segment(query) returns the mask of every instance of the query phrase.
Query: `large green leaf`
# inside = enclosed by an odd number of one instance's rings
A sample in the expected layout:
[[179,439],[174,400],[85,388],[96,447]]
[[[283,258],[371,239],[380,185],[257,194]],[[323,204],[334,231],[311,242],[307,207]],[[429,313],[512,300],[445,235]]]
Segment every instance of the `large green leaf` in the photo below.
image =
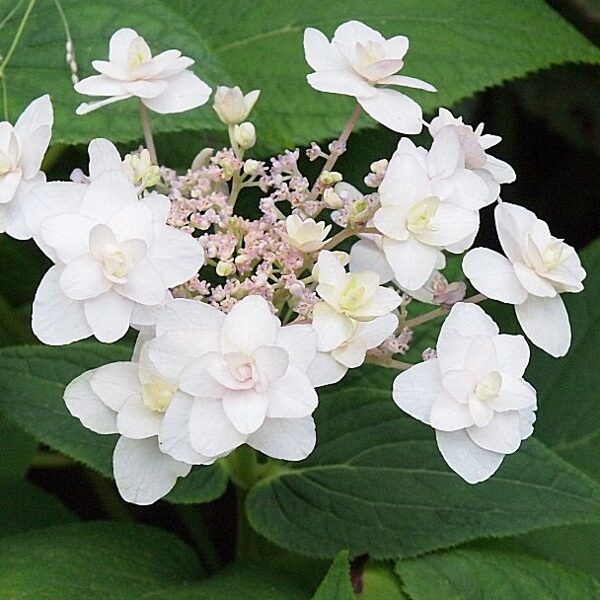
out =
[[314,595],[312,600],[353,600],[353,592],[350,580],[350,573],[349,556],[347,551],[341,551],[335,558],[327,574]]
[[316,417],[319,440],[316,451],[303,463],[285,468],[251,488],[246,505],[249,521],[261,534],[282,546],[309,555],[332,557],[346,547],[352,555],[368,552],[373,557],[409,556],[485,536],[511,535],[547,526],[600,521],[600,486],[566,463],[536,440],[530,440],[513,456],[507,457],[498,473],[487,482],[471,486],[452,473],[440,457],[430,429],[404,415],[392,402],[391,389],[394,372],[373,366],[351,373],[342,384],[323,391]]
[[37,441],[18,427],[5,418],[0,415],[0,440],[2,440],[2,461],[0,461],[0,478],[19,478],[24,476],[37,449],[38,445]]
[[106,600],[128,600],[142,597],[146,593],[194,581],[199,571],[199,566],[193,551],[174,536],[164,531],[150,527],[123,523],[95,522],[47,528],[5,538],[0,546],[0,588],[4,598],[29,598],[37,600]]
[[[118,436],[99,435],[84,428],[79,421],[69,414],[63,402],[64,387],[82,372],[113,361],[128,360],[131,354],[130,348],[119,344],[107,346],[98,343],[84,342],[64,347],[23,346],[0,349],[0,411],[40,441],[109,477],[112,473],[112,452]],[[227,481],[227,475],[220,465],[205,467],[196,467],[187,479],[179,481],[169,498],[174,502],[202,502],[212,500],[224,492]]]
[[[310,90],[304,78],[309,71],[303,57],[302,34],[305,26],[319,27],[329,35],[338,24],[351,19],[363,20],[388,35],[407,34],[412,41],[405,72],[429,80],[439,88],[439,94],[414,93],[427,109],[451,104],[482,89],[551,65],[571,61],[600,62],[600,52],[541,0],[466,3],[461,0],[379,0],[361,4],[348,0],[291,2],[282,10],[279,0],[264,0],[248,4],[227,0],[216,3],[208,0],[100,0],[92,4],[73,0],[61,0],[73,33],[81,76],[91,75],[90,60],[106,57],[109,35],[120,26],[134,27],[147,38],[156,52],[174,46],[196,59],[195,71],[211,84],[238,83],[246,89],[262,88],[263,94],[253,116],[262,142],[279,147],[337,135],[351,110],[351,100]],[[106,136],[118,142],[141,138],[134,101],[116,104],[85,117],[74,117],[74,108],[82,100],[72,90],[69,71],[64,59],[64,35],[53,0],[39,0],[7,74],[9,104],[13,117],[33,98],[48,90],[52,94],[57,110],[55,141],[70,143],[87,142],[91,137]],[[189,113],[155,118],[156,131],[214,129],[217,123],[209,107]],[[18,13],[3,30],[4,45],[8,45],[18,22]],[[0,1],[0,12],[7,15],[14,2]],[[361,124],[375,125],[365,118]]]
[[412,600],[448,599],[475,600],[586,600],[594,600],[600,597],[600,585],[590,577],[540,559],[521,554],[471,549],[458,549],[446,552],[432,554],[417,559],[402,561],[397,564],[397,571],[404,583],[404,588]]
[[310,599],[310,593],[305,584],[288,573],[279,571],[271,568],[263,562],[259,563],[237,563],[224,569],[212,577],[195,584],[175,587],[141,596],[144,600],[231,600],[239,598],[246,600],[306,600]]

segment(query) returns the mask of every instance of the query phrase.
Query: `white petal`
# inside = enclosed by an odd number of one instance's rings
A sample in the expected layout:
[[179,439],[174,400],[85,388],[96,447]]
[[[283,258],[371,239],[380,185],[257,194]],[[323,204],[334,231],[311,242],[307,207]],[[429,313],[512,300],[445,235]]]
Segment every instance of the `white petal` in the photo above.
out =
[[64,394],[64,400],[68,410],[74,417],[78,418],[85,427],[98,433],[105,434],[117,433],[116,413],[107,406],[103,402],[93,391],[90,384],[94,371],[87,371],[72,381],[66,388]]
[[511,304],[518,304],[526,300],[527,294],[516,275],[513,266],[508,259],[496,252],[485,248],[476,248],[469,251],[463,259],[462,267],[465,274],[471,282],[475,289],[492,299]]
[[261,426],[265,419],[269,400],[265,393],[259,393],[252,389],[244,389],[242,390],[227,390],[223,396],[223,408],[225,413],[235,428],[242,434],[247,435],[254,432]]
[[26,212],[31,201],[33,192],[45,182],[45,176],[41,171],[35,176],[28,180],[22,180],[12,201],[6,204],[0,203],[0,232],[5,232],[10,236],[19,240],[31,239],[33,232],[26,221]]
[[502,386],[498,396],[488,401],[488,405],[497,412],[503,412],[507,410],[519,410],[531,407],[536,405],[536,391],[532,386],[521,378],[512,376],[505,373],[501,373],[502,381]]
[[496,336],[499,332],[498,327],[490,316],[486,314],[484,310],[476,304],[462,302],[454,304],[440,331],[440,339],[444,336],[446,331],[451,330],[457,331],[465,337],[488,336]]
[[157,438],[153,437],[141,440],[132,440],[122,436],[117,443],[113,456],[114,477],[120,494],[125,501],[140,505],[149,505],[164,497],[174,486],[178,477],[185,477],[191,471],[191,466],[177,461],[160,451]]
[[465,362],[465,368],[472,372],[478,381],[484,378],[492,371],[497,371],[497,361],[495,347],[493,341],[493,337],[483,335],[472,338],[471,345],[467,354]]
[[89,253],[78,258],[66,265],[61,274],[59,282],[60,287],[64,294],[74,300],[83,300],[96,297],[111,288],[112,284],[104,275],[102,264]]
[[307,80],[310,86],[318,91],[346,95],[355,97],[360,96],[362,100],[370,96],[374,97],[378,92],[375,88],[370,85],[360,76],[352,70],[324,70],[307,75]]
[[323,71],[342,70],[347,68],[347,64],[344,60],[332,46],[327,38],[321,31],[310,27],[305,29],[303,41],[305,56],[307,62],[314,71]]
[[[222,354],[215,352],[205,354],[200,358],[186,363],[181,370],[179,374],[179,386],[182,390],[195,397],[200,398],[222,398],[227,386],[222,383],[224,381],[233,385],[238,382],[232,377],[223,361]],[[173,337],[174,341],[180,341],[181,337],[177,338]],[[167,358],[161,358],[163,362],[158,364],[164,364]],[[161,335],[160,341],[156,344],[161,344],[163,338]],[[154,359],[157,355],[152,355]],[[173,367],[172,372],[176,372]]]
[[329,286],[338,287],[343,286],[346,280],[346,272],[337,255],[332,252],[324,250],[320,253],[318,262],[315,268],[314,274],[320,284],[324,284]]
[[308,376],[314,387],[319,387],[331,384],[336,383],[342,379],[346,373],[348,369],[334,358],[327,352],[317,352],[315,357],[308,370]]
[[440,363],[441,372],[445,373],[451,371],[464,371],[468,353],[471,347],[472,338],[464,336],[457,329],[449,328],[443,329],[448,317],[446,320],[442,325],[442,329],[439,334],[436,346],[437,356]]
[[306,372],[316,356],[317,350],[317,336],[312,326],[308,324],[294,324],[287,325],[279,329],[276,345],[287,351],[289,358],[290,364]]
[[213,331],[204,331],[200,333],[196,330],[176,330],[161,334],[149,343],[148,348],[149,357],[154,366],[163,376],[172,381],[177,381],[186,366],[209,352],[216,352],[219,348],[219,342],[217,333]]
[[442,377],[442,383],[445,390],[456,400],[463,403],[467,403],[469,395],[473,393],[477,384],[477,380],[473,372],[467,369],[460,369],[458,370],[448,370],[443,372]]
[[254,364],[259,380],[261,384],[273,384],[282,377],[283,377],[290,365],[289,355],[285,349],[277,346],[260,346],[253,354]]
[[202,331],[219,332],[225,320],[225,314],[217,309],[207,304],[197,300],[179,299],[175,299],[168,302],[163,310],[157,323],[157,334],[160,335],[171,330],[179,330],[183,329],[198,330],[198,335],[202,336]]
[[432,359],[417,364],[397,376],[393,385],[393,399],[397,406],[413,417],[425,423],[430,425],[430,416],[432,407],[439,393],[443,392],[440,367],[437,359]]
[[435,215],[431,220],[431,229],[419,234],[419,240],[430,245],[436,246],[441,248],[450,246],[466,238],[473,239],[474,235],[478,230],[479,226],[479,215],[477,211],[470,211],[447,202],[442,202],[437,210]]
[[88,253],[89,249],[89,236],[91,229],[97,224],[94,220],[86,216],[76,214],[60,213],[45,219],[41,224],[41,228],[40,233],[44,244],[52,248],[56,256],[63,262],[68,263]]
[[423,166],[415,156],[405,153],[406,144],[402,144],[403,139],[400,143],[397,151],[391,159],[379,190],[382,205],[392,205],[401,206],[408,210],[412,204],[432,195],[431,183]]
[[497,362],[497,368],[500,373],[510,375],[514,377],[522,377],[528,364],[530,356],[530,352],[529,347],[524,337],[520,335],[516,335],[500,334],[492,339],[496,350]]
[[271,384],[266,392],[268,399],[267,418],[295,418],[308,416],[316,409],[318,402],[318,397],[313,385],[307,375],[294,367],[290,367],[284,376]]
[[206,464],[212,460],[200,454],[194,450],[191,444],[189,432],[189,424],[194,400],[189,396],[181,392],[176,392],[164,416],[159,435],[159,444],[162,451],[176,460],[191,464]]
[[399,75],[391,75],[379,81],[378,83],[388,85],[398,85],[411,88],[418,89],[430,92],[436,92],[437,90],[434,86],[424,81],[417,78]]
[[15,124],[14,130],[20,141],[22,152],[19,163],[25,178],[31,178],[39,171],[43,157],[47,149],[51,136],[51,130],[53,122],[53,109],[49,96],[46,94],[30,103]]
[[106,139],[100,138],[96,138],[91,141],[88,147],[89,161],[89,175],[92,180],[96,179],[102,172],[112,169],[118,169],[122,168],[122,163],[120,155],[113,143]]
[[571,344],[571,331],[568,314],[562,298],[558,295],[553,298],[541,298],[529,295],[526,301],[515,307],[517,318],[526,336],[537,346],[554,357],[565,356]]
[[130,45],[135,39],[139,37],[138,33],[134,30],[130,28],[120,28],[114,33],[112,35],[109,42],[109,61],[120,65],[127,66],[128,62],[128,54]]
[[339,346],[350,338],[354,330],[355,326],[354,322],[347,316],[337,312],[325,302],[320,302],[315,305],[313,311],[313,326],[318,338],[318,350],[322,352],[328,352]]
[[275,345],[279,328],[279,320],[272,314],[267,302],[263,297],[256,295],[250,295],[238,302],[227,315],[221,330],[221,346],[223,353],[232,352],[241,352],[251,356],[257,347],[265,345]]
[[497,233],[501,245],[504,252],[511,262],[523,262],[523,251],[527,233],[537,223],[537,218],[534,213],[520,206],[504,202],[500,202],[496,207],[494,213]]
[[[390,313],[400,305],[401,299],[398,293],[394,290],[388,287],[378,286],[370,299],[352,311],[352,317],[359,321],[364,321]],[[373,272],[378,282],[379,276]]]
[[127,362],[123,361],[104,365],[94,370],[90,385],[95,394],[110,408],[116,412],[120,411],[128,399],[133,395],[141,395],[141,383],[138,376],[138,365],[133,362]]
[[123,82],[104,74],[93,75],[83,79],[76,83],[74,87],[75,91],[81,94],[92,96],[111,96],[109,97],[128,95],[128,92],[123,85]]
[[128,273],[126,282],[122,284],[118,284],[114,286],[116,292],[134,302],[150,306],[154,305],[163,304],[168,298],[167,286],[163,281],[160,275],[150,260],[145,259],[139,263]]
[[510,454],[514,452],[519,448],[521,440],[519,424],[520,422],[518,411],[507,411],[509,412],[496,413],[490,422],[485,427],[478,427],[474,426],[467,429],[468,436],[480,447],[490,451],[505,454]]
[[23,177],[21,169],[16,170],[5,174],[0,183],[0,204],[7,204],[11,202],[15,196]]
[[128,92],[139,98],[148,99],[154,98],[165,92],[168,86],[167,81],[161,80],[138,80],[134,81],[127,81],[122,83],[123,88]]
[[490,194],[490,188],[483,178],[476,173],[470,170],[464,169],[458,169],[447,181],[454,187],[453,192],[445,199],[456,205],[468,210],[477,211],[493,202],[497,197],[497,195]]
[[387,260],[393,271],[400,286],[409,290],[416,290],[422,287],[430,277],[435,268],[439,252],[436,248],[422,243],[410,236],[406,241],[399,241],[383,238],[383,249]]
[[553,297],[557,295],[557,291],[552,284],[552,282],[540,276],[531,268],[519,262],[513,264],[515,274],[523,287],[529,294],[541,297]]
[[433,178],[434,177],[446,178],[455,175],[461,159],[461,146],[459,137],[455,129],[448,127],[441,130],[439,134],[435,137],[427,156],[428,175]]
[[163,419],[163,413],[151,410],[143,402],[141,394],[137,394],[129,397],[119,412],[117,418],[117,422],[119,433],[128,438],[137,439],[142,439],[158,435]]
[[367,270],[373,270],[379,274],[381,284],[385,284],[393,279],[393,272],[390,267],[380,246],[372,240],[368,239],[361,239],[353,245],[350,252],[350,271],[355,272]]
[[516,178],[516,174],[513,168],[507,163],[499,159],[489,155],[487,155],[487,160],[484,166],[485,169],[490,172],[495,181],[501,184],[514,182]]
[[532,435],[533,431],[533,425],[536,419],[535,411],[535,407],[530,407],[530,408],[519,411],[520,423],[520,435],[522,440],[526,439]]
[[114,96],[104,99],[100,101],[88,103],[86,102],[80,104],[76,109],[76,114],[80,116],[88,114],[98,109],[103,107],[131,97],[130,93],[118,96]]
[[410,234],[406,226],[409,209],[408,206],[399,206],[394,204],[381,206],[375,213],[373,217],[373,226],[386,237],[396,240],[403,241],[407,240]]
[[430,425],[437,430],[446,431],[453,431],[465,428],[473,424],[473,420],[467,404],[459,402],[453,398],[447,393],[442,392],[438,394],[431,408],[430,421]]
[[149,98],[143,99],[143,103],[149,108],[154,111],[162,114],[183,112],[200,106],[206,103],[211,93],[211,88],[192,72],[187,70],[167,79],[168,86],[165,92],[153,98]]
[[133,303],[110,290],[95,298],[83,301],[85,317],[96,338],[100,341],[108,343],[114,342],[124,336],[129,327]]
[[499,467],[505,455],[489,451],[480,447],[472,441],[464,430],[459,430],[451,432],[436,431],[436,440],[441,454],[448,465],[453,470],[468,483],[473,484],[486,480],[494,474]]
[[260,429],[249,436],[247,443],[252,447],[270,457],[290,461],[304,460],[314,449],[316,442],[316,433],[314,421],[311,416],[302,418],[284,419],[266,419]]
[[202,399],[195,399],[190,418],[190,438],[193,448],[198,452],[204,455],[214,457],[230,452],[246,441],[246,436],[236,430],[223,410],[223,402],[219,399]]
[[420,105],[407,96],[395,90],[381,88],[376,90],[376,94],[370,97],[365,96],[356,98],[366,112],[375,120],[392,130],[400,133],[413,134],[421,133],[422,125],[422,111]]
[[59,282],[62,267],[53,266],[45,275],[40,283],[33,302],[32,321],[32,329],[36,336],[44,343],[50,345],[58,345],[67,344],[90,336],[92,331],[86,320],[82,302],[69,299],[60,289]]
[[204,251],[198,240],[188,234],[171,227],[167,226],[162,228],[160,236],[154,240],[149,255],[149,259],[160,275],[162,279],[168,287],[172,288],[189,280],[198,273],[204,261]]
[[[107,223],[111,218],[129,205],[140,206],[135,188],[122,169],[116,170],[111,169],[99,173],[96,177],[86,188],[80,211],[82,215],[90,218],[97,223]],[[135,227],[135,223],[129,224]]]

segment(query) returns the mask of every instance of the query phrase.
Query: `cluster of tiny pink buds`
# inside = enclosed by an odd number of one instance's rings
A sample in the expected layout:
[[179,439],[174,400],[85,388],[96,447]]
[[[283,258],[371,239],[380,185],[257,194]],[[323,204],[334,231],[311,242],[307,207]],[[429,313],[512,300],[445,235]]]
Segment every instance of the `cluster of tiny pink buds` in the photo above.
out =
[[433,276],[429,284],[428,289],[432,292],[433,296],[432,301],[436,304],[444,306],[449,308],[454,304],[463,300],[466,294],[467,286],[463,281],[449,283],[445,277],[440,273]]
[[433,359],[437,357],[437,354],[435,349],[431,348],[427,348],[422,352],[421,356],[423,361],[425,361]]
[[370,165],[370,173],[364,178],[364,182],[367,187],[378,188],[382,181],[386,173],[388,164],[388,159],[381,159],[381,160],[374,162]]
[[410,329],[405,327],[398,333],[391,336],[383,342],[379,348],[382,352],[393,355],[394,354],[405,354],[409,351],[413,338],[413,331]]

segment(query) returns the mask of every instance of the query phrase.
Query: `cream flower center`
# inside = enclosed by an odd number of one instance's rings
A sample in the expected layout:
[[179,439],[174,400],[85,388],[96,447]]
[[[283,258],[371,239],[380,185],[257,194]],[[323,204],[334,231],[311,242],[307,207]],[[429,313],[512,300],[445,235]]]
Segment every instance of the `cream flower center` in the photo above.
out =
[[178,387],[167,380],[157,376],[153,376],[150,381],[142,386],[142,398],[146,407],[156,412],[165,412],[170,405],[177,388]]
[[350,275],[341,293],[339,299],[340,308],[345,311],[351,311],[361,306],[366,301],[366,288],[360,285],[356,278]]
[[564,245],[559,239],[550,243],[544,250],[541,254],[544,267],[549,270],[553,269],[561,263],[563,259],[563,255]]
[[483,402],[487,402],[492,399],[498,396],[502,382],[501,374],[496,371],[492,371],[481,380],[477,385],[475,389],[475,396]]
[[150,48],[142,37],[138,37],[129,44],[127,59],[127,64],[129,68],[134,68],[152,59]]
[[224,359],[232,377],[241,383],[246,384],[251,387],[258,381],[258,374],[255,363],[253,358],[240,352],[233,352],[224,355]]
[[121,247],[116,244],[107,243],[102,250],[102,261],[104,265],[104,273],[107,278],[116,282],[124,282],[129,271],[132,265],[132,261],[127,256]]
[[423,233],[434,230],[431,224],[431,220],[435,217],[440,204],[439,198],[435,196],[431,196],[423,199],[413,205],[407,217],[407,229],[414,234]]

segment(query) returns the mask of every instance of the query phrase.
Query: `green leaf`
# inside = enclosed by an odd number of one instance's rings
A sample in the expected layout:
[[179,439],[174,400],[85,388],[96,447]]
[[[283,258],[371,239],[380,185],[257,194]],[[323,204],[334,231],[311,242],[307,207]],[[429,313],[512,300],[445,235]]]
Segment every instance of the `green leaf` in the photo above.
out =
[[465,549],[459,549],[446,552],[433,554],[416,559],[398,562],[396,569],[404,584],[404,588],[412,600],[448,599],[473,600],[565,600],[593,600],[600,597],[600,585],[588,576],[548,562],[522,554]]
[[356,595],[356,600],[405,600],[406,598],[402,591],[400,581],[388,564],[376,563],[374,564],[368,564],[362,575],[362,592]]
[[0,513],[3,517],[0,521],[0,537],[3,537],[51,525],[62,524],[76,520],[75,515],[61,504],[55,497],[26,480],[1,478],[0,483]]
[[[0,411],[37,439],[108,477],[112,476],[112,452],[117,439],[117,435],[100,435],[84,428],[79,421],[69,414],[63,401],[63,392],[68,383],[85,371],[113,361],[129,360],[132,350],[124,345],[118,344],[109,346],[91,342],[84,342],[62,347],[23,346],[0,349]],[[188,503],[209,501],[221,495],[226,488],[227,476],[221,465],[194,468],[189,477],[178,482],[169,499],[174,502]]]
[[37,441],[18,427],[5,418],[0,415],[0,440],[2,440],[2,461],[0,461],[0,478],[22,478],[26,473],[30,463],[37,449],[38,445]]
[[[207,0],[103,0],[91,4],[73,0],[61,0],[72,31],[80,76],[92,75],[91,59],[106,59],[109,36],[120,26],[135,27],[149,42],[155,53],[174,46],[196,60],[195,71],[210,84],[236,83],[246,90],[258,88],[264,91],[253,116],[261,143],[277,147],[337,136],[352,109],[352,99],[313,91],[304,80],[310,70],[305,62],[302,46],[303,29],[308,26],[318,27],[330,35],[338,24],[351,19],[363,20],[388,35],[408,34],[411,42],[405,73],[433,82],[440,91],[436,94],[409,91],[427,110],[454,103],[481,90],[550,65],[572,61],[600,63],[600,51],[540,0],[466,3],[460,0],[404,0],[400,8],[396,0],[380,0],[361,4],[348,0],[338,0],[325,3],[315,0],[287,4],[283,11],[279,0],[265,0],[245,7],[236,0],[224,0],[216,4]],[[141,137],[135,100],[118,103],[81,118],[74,115],[76,105],[85,98],[74,93],[64,52],[65,37],[53,0],[39,0],[7,71],[8,103],[13,119],[30,100],[48,90],[56,103],[55,142],[82,143],[101,135],[116,141],[130,141]],[[222,129],[209,106],[188,113],[154,117],[156,132]],[[20,19],[21,9],[3,29],[3,53],[8,48]],[[0,14],[7,15],[15,3],[4,0],[0,3]],[[374,127],[374,121],[364,118],[360,125]]]
[[312,600],[354,600],[353,592],[350,580],[350,574],[349,555],[347,551],[341,551],[335,558],[327,574],[314,595]]
[[302,582],[290,577],[288,573],[272,570],[263,562],[259,563],[237,563],[224,569],[214,576],[199,583],[191,585],[171,588],[158,592],[141,595],[142,600],[231,600],[239,598],[246,600],[308,600],[311,596]]
[[445,465],[438,452],[431,429],[405,416],[391,400],[392,381],[395,373],[385,369],[364,367],[349,374],[342,384],[323,391],[316,415],[319,440],[316,451],[303,463],[285,468],[254,486],[249,493],[246,506],[249,521],[258,532],[279,545],[308,555],[333,557],[340,549],[349,549],[351,555],[368,553],[375,558],[410,556],[480,537],[510,535],[553,525],[600,521],[600,486],[566,463],[536,440],[530,440],[513,456],[507,457],[498,473],[487,482],[472,486],[464,482]]
[[31,598],[37,600],[106,600],[128,600],[142,597],[146,593],[194,581],[200,568],[192,550],[170,533],[151,527],[124,523],[94,522],[47,528],[5,538],[0,546],[0,587],[4,598]]

